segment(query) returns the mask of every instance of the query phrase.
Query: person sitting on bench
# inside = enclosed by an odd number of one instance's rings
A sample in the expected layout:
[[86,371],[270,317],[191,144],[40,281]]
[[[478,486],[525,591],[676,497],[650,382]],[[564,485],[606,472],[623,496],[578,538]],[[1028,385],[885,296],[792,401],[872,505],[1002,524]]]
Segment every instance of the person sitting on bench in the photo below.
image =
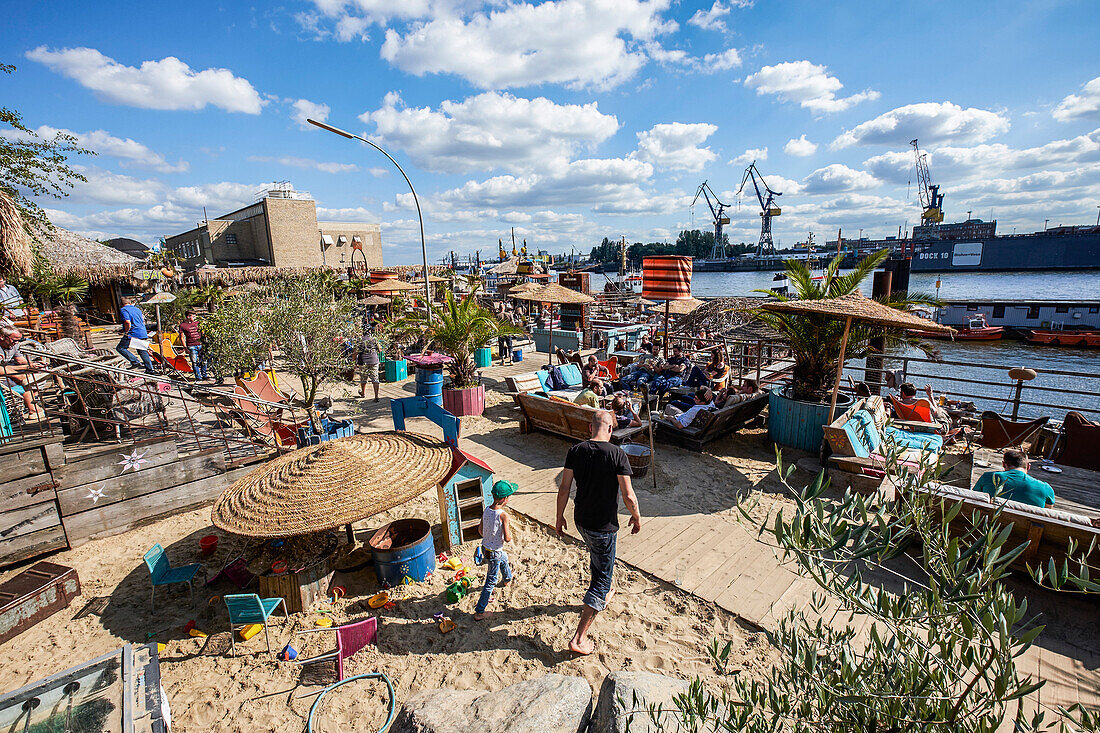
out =
[[640,427],[642,423],[630,400],[624,394],[616,394],[611,403],[611,410],[616,418],[616,429],[620,429],[630,427]]
[[708,387],[702,387],[695,393],[693,406],[683,411],[673,404],[665,405],[664,415],[675,428],[685,428],[689,426],[701,410],[714,409],[714,395]]
[[1043,508],[1055,505],[1055,494],[1050,485],[1027,474],[1029,460],[1026,454],[1021,451],[1011,449],[1004,452],[1002,464],[1004,471],[990,471],[983,474],[974,485],[974,491],[982,491],[992,496],[1000,496],[1007,499]]

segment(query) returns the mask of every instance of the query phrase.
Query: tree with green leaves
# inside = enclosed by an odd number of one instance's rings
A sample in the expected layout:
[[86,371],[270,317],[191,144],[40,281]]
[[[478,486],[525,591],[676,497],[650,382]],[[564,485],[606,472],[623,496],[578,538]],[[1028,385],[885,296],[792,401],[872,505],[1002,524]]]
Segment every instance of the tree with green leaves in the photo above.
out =
[[[918,472],[899,467],[897,446],[888,446],[888,464],[898,483],[898,500],[879,505],[854,492],[830,496],[824,474],[794,496],[794,512],[779,511],[772,520],[754,520],[749,502],[740,503],[739,511],[798,573],[819,586],[810,605],[789,611],[769,635],[781,658],[764,676],[738,675],[725,692],[713,693],[698,681],[675,700],[676,730],[757,733],[856,733],[928,731],[990,733],[997,730],[1032,731],[1100,730],[1100,711],[1072,707],[1037,706],[1033,695],[1045,683],[1022,672],[1017,662],[1044,630],[1039,620],[1004,582],[1028,545],[1012,546],[999,513],[964,512],[962,502],[929,488],[938,466]],[[649,717],[660,730],[660,709],[637,700],[621,702],[636,716]],[[720,671],[724,669],[733,643],[716,641],[710,651]],[[792,472],[777,455],[779,470],[785,484]]]
[[[844,322],[824,315],[759,311],[754,316],[780,334],[790,349],[794,363],[792,370],[791,395],[793,399],[808,402],[827,402],[836,378]],[[782,294],[769,290],[756,291],[783,300],[819,300],[835,298],[859,291],[861,283],[889,256],[887,249],[861,259],[852,271],[842,275],[839,271],[843,255],[835,256],[827,267],[821,280],[816,282],[808,264],[801,260],[787,260],[786,271],[792,293]],[[871,353],[870,338],[876,335],[884,336],[887,347],[903,343],[916,343],[903,331],[852,321],[845,355],[851,359],[865,358]],[[903,311],[918,305],[937,305],[938,301],[931,295],[911,292],[904,295],[893,295],[881,301],[886,305]]]
[[475,351],[501,336],[522,334],[522,330],[497,318],[493,313],[476,301],[477,286],[462,298],[456,298],[452,290],[446,289],[442,305],[429,304],[431,316],[416,312],[405,318],[398,328],[399,333],[409,336],[422,335],[426,338],[428,348],[435,348],[451,357],[453,361],[448,366],[453,388],[459,389],[477,385],[477,368],[474,356]]

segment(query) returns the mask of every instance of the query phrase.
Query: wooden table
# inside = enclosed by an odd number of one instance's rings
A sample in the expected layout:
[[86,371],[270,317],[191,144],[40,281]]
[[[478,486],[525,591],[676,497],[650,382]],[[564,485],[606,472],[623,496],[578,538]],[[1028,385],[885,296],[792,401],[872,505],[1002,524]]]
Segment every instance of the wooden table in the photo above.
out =
[[[1036,460],[1032,464],[1028,474],[1049,484],[1055,492],[1056,500],[1054,508],[1091,517],[1100,517],[1100,472],[1074,467],[1057,465],[1062,473],[1053,473],[1042,470],[1040,461]],[[985,448],[975,451],[970,484],[972,488],[983,473],[1003,470],[1001,452]],[[986,462],[989,466],[979,466],[978,462]]]
[[636,351],[616,351],[610,353],[609,356],[615,356],[619,364],[627,365],[632,363],[647,353],[648,352]]

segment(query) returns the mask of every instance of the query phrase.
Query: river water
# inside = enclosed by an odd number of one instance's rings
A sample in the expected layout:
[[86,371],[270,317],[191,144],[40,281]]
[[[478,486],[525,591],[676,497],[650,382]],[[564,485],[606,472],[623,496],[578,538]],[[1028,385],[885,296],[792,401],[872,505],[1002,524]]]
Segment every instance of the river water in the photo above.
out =
[[[1006,373],[1008,367],[1025,366],[1039,371],[1039,376],[1027,385],[1023,400],[1064,406],[1059,408],[1022,406],[1020,416],[1048,415],[1060,420],[1067,407],[1088,410],[1085,414],[1093,419],[1100,418],[1100,351],[1035,345],[1020,341],[1006,339],[992,342],[961,342],[939,341],[934,343],[944,363],[908,363],[908,376],[919,388],[930,383],[936,392],[975,401],[981,409],[1010,413],[1014,389]],[[936,281],[941,282],[938,294],[941,299],[968,299],[991,298],[1049,300],[1095,299],[1100,291],[1100,273],[958,273],[924,274],[916,273],[911,276],[910,291],[936,294]],[[692,293],[698,296],[742,296],[757,295],[753,290],[772,288],[772,272],[696,272],[692,278]],[[888,360],[887,369],[902,369],[902,360]],[[994,365],[990,368],[956,365],[949,362]],[[864,294],[870,295],[871,277],[863,285]],[[955,381],[960,379],[975,380],[977,384]],[[860,372],[853,369],[853,377],[859,379]],[[909,356],[924,357],[912,350]],[[1078,372],[1095,376],[1082,378]],[[1070,390],[1086,394],[1072,394],[1063,390]]]

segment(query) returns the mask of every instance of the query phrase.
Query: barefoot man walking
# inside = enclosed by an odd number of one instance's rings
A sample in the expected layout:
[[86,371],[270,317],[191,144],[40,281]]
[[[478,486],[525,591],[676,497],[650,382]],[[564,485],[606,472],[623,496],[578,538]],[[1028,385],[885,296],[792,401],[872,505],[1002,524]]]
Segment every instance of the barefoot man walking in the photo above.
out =
[[591,578],[589,587],[583,599],[583,605],[577,630],[568,647],[577,654],[586,655],[593,651],[595,645],[588,637],[588,632],[597,614],[605,608],[613,593],[611,586],[616,552],[616,534],[619,528],[617,512],[619,493],[631,517],[631,534],[639,533],[641,520],[637,500],[631,485],[631,468],[626,454],[610,441],[615,418],[609,411],[595,411],[590,427],[591,439],[573,446],[567,454],[558,494],[556,528],[558,536],[562,537],[566,526],[565,513],[574,479],[577,487],[574,503],[574,521],[589,550]]

